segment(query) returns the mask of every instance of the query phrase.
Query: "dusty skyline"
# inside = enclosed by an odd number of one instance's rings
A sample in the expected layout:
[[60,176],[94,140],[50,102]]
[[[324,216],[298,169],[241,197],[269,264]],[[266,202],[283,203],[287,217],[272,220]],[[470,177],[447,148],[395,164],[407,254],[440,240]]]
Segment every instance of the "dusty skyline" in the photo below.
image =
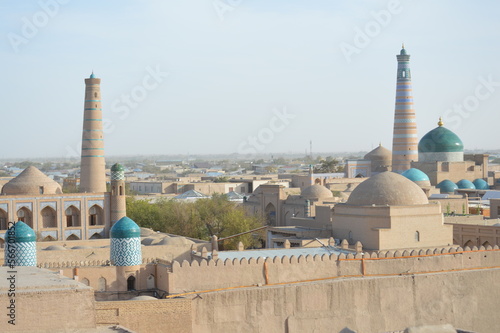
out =
[[106,156],[138,154],[207,154],[304,152],[312,139],[314,151],[368,151],[379,143],[391,148],[396,78],[396,57],[403,41],[410,56],[419,138],[435,127],[439,116],[443,116],[445,125],[460,135],[466,149],[498,149],[497,111],[500,100],[500,72],[495,62],[499,54],[498,34],[500,24],[494,15],[500,7],[495,1],[484,1],[479,5],[463,1],[363,1],[317,2],[295,1],[249,1],[209,0],[201,2],[147,1],[80,2],[63,0],[18,1],[0,1],[2,41],[0,51],[6,63],[1,86],[3,94],[3,134],[11,143],[3,146],[0,158],[37,157],[78,157],[80,153],[85,78],[93,71],[102,81]]

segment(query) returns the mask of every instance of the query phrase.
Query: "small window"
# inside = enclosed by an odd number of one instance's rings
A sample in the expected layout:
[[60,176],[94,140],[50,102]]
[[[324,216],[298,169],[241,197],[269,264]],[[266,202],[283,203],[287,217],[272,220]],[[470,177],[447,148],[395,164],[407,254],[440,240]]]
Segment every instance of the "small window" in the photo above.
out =
[[420,235],[419,231],[416,231],[415,234],[415,241],[418,242],[420,241]]
[[97,92],[95,92],[94,95],[95,98],[99,97],[98,96]]
[[44,194],[44,186],[39,186],[39,194]]

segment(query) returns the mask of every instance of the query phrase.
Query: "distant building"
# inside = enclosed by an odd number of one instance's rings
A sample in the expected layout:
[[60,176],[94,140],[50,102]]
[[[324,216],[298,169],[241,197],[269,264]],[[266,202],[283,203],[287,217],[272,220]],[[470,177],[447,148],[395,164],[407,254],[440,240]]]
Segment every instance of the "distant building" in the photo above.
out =
[[386,171],[390,171],[392,168],[392,152],[381,145],[366,154],[362,160],[347,160],[344,170],[346,178],[359,178],[370,177],[378,173]]

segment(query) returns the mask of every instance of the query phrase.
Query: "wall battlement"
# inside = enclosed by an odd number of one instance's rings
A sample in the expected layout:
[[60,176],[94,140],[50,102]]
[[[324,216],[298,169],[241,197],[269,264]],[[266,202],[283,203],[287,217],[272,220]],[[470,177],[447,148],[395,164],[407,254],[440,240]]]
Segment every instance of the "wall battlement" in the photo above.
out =
[[168,285],[166,289],[171,294],[188,293],[194,291],[198,291],[239,287],[296,283],[341,278],[372,276],[389,276],[447,272],[465,270],[476,270],[500,267],[500,251],[498,246],[492,246],[476,248],[446,247],[442,248],[368,252],[353,254],[302,256],[286,256],[270,258],[212,260],[173,262],[168,277]]
[[[52,269],[57,268],[64,268],[87,267],[111,266],[110,260],[89,260],[85,261],[70,261],[50,262],[46,262],[38,263],[37,267],[44,268]],[[157,263],[157,261],[162,259],[148,258],[143,258],[142,264]]]

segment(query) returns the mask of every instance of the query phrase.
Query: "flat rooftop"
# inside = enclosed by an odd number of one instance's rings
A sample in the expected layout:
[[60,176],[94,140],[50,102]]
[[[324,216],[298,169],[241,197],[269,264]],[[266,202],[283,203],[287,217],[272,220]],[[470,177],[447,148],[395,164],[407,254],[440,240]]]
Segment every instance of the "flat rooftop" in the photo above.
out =
[[229,260],[238,259],[248,259],[252,258],[256,259],[261,258],[270,258],[287,256],[289,257],[293,256],[297,257],[302,255],[303,256],[311,255],[311,256],[324,254],[329,255],[333,254],[338,255],[342,253],[346,254],[353,253],[352,251],[344,250],[336,247],[326,246],[325,247],[303,248],[294,248],[286,249],[282,248],[270,249],[248,250],[242,251],[224,251],[218,252],[218,258],[221,260],[231,259]]

